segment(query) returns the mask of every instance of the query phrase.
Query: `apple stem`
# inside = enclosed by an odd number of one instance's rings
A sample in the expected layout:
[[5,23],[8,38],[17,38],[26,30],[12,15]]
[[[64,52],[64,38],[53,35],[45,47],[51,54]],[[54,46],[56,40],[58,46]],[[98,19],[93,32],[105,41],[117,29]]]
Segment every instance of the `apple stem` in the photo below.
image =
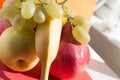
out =
[[48,80],[49,76],[50,64],[45,62],[42,64],[42,67],[41,76],[40,80]]

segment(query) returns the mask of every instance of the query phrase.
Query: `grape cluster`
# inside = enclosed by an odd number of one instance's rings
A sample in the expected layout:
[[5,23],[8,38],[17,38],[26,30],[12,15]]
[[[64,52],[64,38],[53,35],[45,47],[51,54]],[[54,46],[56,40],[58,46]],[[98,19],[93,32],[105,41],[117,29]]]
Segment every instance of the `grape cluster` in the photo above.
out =
[[87,19],[81,16],[75,16],[72,21],[72,22],[74,26],[72,30],[73,37],[79,42],[82,43],[88,43],[90,41],[90,37],[89,33],[88,33],[90,28],[90,24]]
[[56,3],[50,0],[6,0],[3,5],[3,7],[4,8],[0,9],[0,17],[10,20],[12,27],[17,31],[19,31],[23,29],[30,30],[34,30],[36,28],[37,24],[41,24],[50,19],[51,18],[62,18],[63,20],[63,25],[68,22],[72,23],[74,26],[72,30],[72,34],[75,39],[76,40],[81,43],[88,43],[90,41],[90,37],[88,33],[89,29],[90,29],[90,25],[88,20],[85,18],[81,16],[73,16],[73,12],[72,9],[69,8],[64,6],[64,3],[68,0],[66,0],[62,3],[57,2],[57,0],[56,1]]
[[89,32],[90,27],[91,27],[89,22],[85,17],[77,15],[78,16],[73,16],[73,12],[71,8],[65,7],[63,7],[64,12],[64,16],[63,20],[64,18],[63,22],[64,24],[68,22],[72,24],[74,27],[72,29],[72,34],[75,40],[80,43],[88,43],[90,40],[90,36],[88,32]]
[[18,31],[22,29],[34,30],[34,28],[35,28],[37,24],[41,24],[45,22],[48,16],[51,18],[61,18],[63,15],[63,11],[62,6],[61,8],[58,4],[48,0],[43,0],[45,1],[39,0],[6,0],[3,5],[3,7],[4,8],[0,9],[0,17],[3,18],[10,20],[11,24],[14,29]]

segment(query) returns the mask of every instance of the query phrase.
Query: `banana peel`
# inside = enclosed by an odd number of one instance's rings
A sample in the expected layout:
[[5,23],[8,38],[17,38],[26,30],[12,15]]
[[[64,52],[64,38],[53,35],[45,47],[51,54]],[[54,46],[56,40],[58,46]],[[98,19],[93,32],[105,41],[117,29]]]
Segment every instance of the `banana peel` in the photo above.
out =
[[48,80],[50,66],[54,59],[55,59],[58,52],[58,51],[60,40],[62,28],[62,19],[60,18],[58,19],[52,19],[46,20],[46,22],[37,26],[36,32],[35,41],[36,50],[40,59],[42,67],[41,74],[41,79],[39,80]]

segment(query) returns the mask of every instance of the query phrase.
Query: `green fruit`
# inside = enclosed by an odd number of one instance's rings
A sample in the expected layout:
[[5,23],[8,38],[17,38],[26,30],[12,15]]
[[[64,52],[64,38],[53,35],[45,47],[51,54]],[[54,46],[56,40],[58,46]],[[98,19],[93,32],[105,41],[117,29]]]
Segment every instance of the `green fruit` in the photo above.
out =
[[13,27],[10,27],[6,29],[2,34],[0,38],[0,58],[1,60],[6,66],[15,71],[21,71],[21,72],[30,70],[31,69],[38,63],[39,59],[37,56],[35,49],[35,36],[34,32],[25,31],[21,31],[19,32],[13,29]]
[[75,39],[76,40],[80,43],[88,43],[90,41],[90,37],[88,33],[89,32],[86,32],[83,28],[79,26],[75,26],[72,30],[72,34]]

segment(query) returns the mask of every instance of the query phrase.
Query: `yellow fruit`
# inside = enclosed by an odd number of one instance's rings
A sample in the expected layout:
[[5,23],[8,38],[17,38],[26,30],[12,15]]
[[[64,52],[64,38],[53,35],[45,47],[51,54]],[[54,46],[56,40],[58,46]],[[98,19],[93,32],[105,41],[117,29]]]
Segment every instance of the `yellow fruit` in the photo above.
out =
[[14,30],[13,27],[9,27],[11,28],[7,28],[2,34],[0,38],[0,58],[1,60],[6,66],[15,71],[19,71],[22,72],[27,71],[31,69],[38,63],[39,59],[37,55],[35,49],[35,45],[34,47],[35,43],[34,42],[35,36],[34,32],[26,31],[21,31],[19,32]]
[[41,79],[39,80],[48,80],[49,70],[51,64],[55,58],[57,54],[60,41],[61,32],[62,28],[62,19],[54,19],[56,18],[52,19],[46,20],[46,22],[42,24],[37,26],[35,40],[36,50],[40,59],[42,66]]

